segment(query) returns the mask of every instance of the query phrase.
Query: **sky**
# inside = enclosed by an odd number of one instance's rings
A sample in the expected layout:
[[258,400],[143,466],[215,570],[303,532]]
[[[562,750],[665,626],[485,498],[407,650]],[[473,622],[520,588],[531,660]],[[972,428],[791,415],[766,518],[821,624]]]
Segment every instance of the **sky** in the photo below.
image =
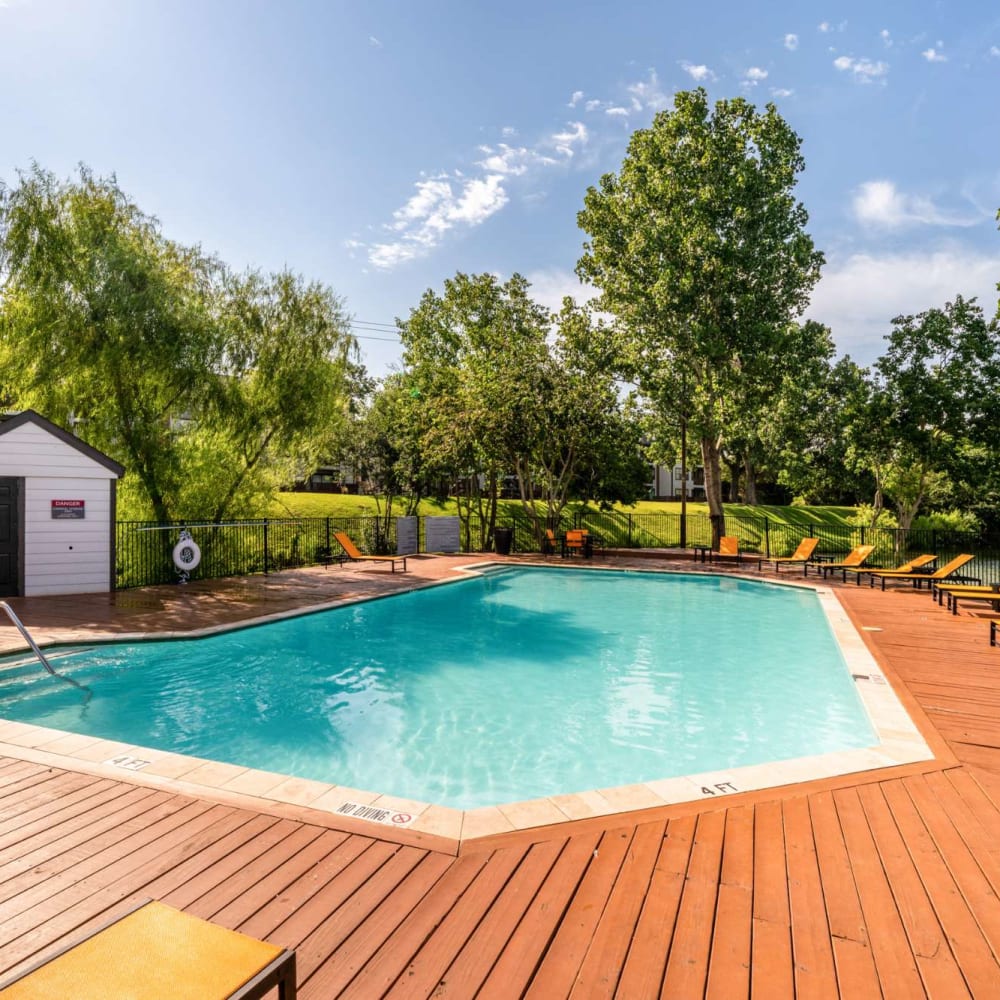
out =
[[328,285],[343,299],[370,373],[382,377],[401,363],[394,323],[457,272],[526,275],[538,300],[556,309],[564,295],[592,296],[573,273],[586,236],[575,223],[587,188],[621,167],[630,135],[672,104],[674,92],[703,85],[712,100],[742,96],[761,107],[771,101],[801,138],[806,167],[795,191],[809,213],[808,231],[827,259],[806,315],[830,326],[838,351],[866,364],[882,353],[892,318],[974,295],[992,316],[1000,277],[1000,9],[994,0],[871,2],[698,3],[435,0],[324,2],[314,0],[0,0],[0,180],[11,186],[32,162],[65,178],[82,162],[101,175],[111,174],[144,211],[159,218],[165,236],[216,254],[234,268],[290,269]]

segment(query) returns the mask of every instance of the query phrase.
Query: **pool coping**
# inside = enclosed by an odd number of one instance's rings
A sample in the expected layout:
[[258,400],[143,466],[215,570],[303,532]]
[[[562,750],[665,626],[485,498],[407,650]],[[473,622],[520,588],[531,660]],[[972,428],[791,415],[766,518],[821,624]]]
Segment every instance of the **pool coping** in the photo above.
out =
[[[745,793],[938,760],[834,591],[823,584],[793,579],[783,580],[701,570],[603,566],[587,567],[629,573],[708,575],[788,587],[804,587],[815,592],[845,659],[857,691],[880,741],[870,747],[843,751],[466,810],[265,771],[12,721],[0,720],[0,754],[26,757],[36,762],[200,796],[211,795],[228,802],[267,811],[307,810],[311,816],[383,839],[422,844],[455,853],[482,839],[540,830],[552,831],[552,827],[677,806],[692,806]],[[155,639],[193,639],[391,596],[382,595],[339,599],[241,621],[185,631],[134,632],[94,636],[85,642],[47,644],[46,648]],[[475,574],[513,566],[537,565],[555,569],[552,563],[490,560],[451,567],[453,573],[445,579],[421,582],[406,590],[446,585]]]

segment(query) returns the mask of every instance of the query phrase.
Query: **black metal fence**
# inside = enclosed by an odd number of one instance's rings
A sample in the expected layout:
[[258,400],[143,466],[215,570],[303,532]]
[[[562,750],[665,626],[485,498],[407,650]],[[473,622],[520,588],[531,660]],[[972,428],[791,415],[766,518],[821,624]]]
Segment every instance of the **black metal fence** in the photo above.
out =
[[[178,580],[172,554],[182,528],[188,527],[201,550],[201,561],[194,578],[217,578],[319,564],[326,554],[340,552],[333,533],[344,530],[369,554],[396,551],[395,520],[386,523],[375,517],[248,519],[219,525],[180,521],[167,525],[154,522],[118,522],[116,543],[117,587],[123,589]],[[772,556],[790,555],[804,537],[819,537],[817,555],[842,556],[861,543],[876,546],[869,563],[873,567],[894,566],[921,552],[937,554],[939,567],[961,552],[975,553],[976,559],[964,572],[985,582],[1000,582],[1000,534],[877,529],[834,524],[789,524],[751,515],[725,516],[722,534],[738,536],[742,550]],[[602,537],[607,548],[679,549],[712,544],[712,520],[704,514],[688,515],[683,524],[679,513],[644,514],[588,510],[568,516],[552,529],[585,528]],[[532,521],[523,513],[505,514],[496,525],[512,529],[514,552],[538,552],[541,546]],[[486,526],[474,521],[463,526],[460,537],[463,550],[478,550],[492,543]],[[418,547],[423,552],[425,517],[419,518]]]

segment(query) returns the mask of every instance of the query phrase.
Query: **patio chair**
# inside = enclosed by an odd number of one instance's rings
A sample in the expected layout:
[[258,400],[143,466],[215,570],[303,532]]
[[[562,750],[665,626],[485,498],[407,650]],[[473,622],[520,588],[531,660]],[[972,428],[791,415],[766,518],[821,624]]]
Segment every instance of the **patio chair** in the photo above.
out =
[[740,545],[738,537],[734,536],[722,536],[719,541],[719,546],[718,550],[710,550],[708,554],[708,560],[711,564],[715,558],[733,558],[738,562],[742,562],[744,554],[740,551]]
[[[924,554],[885,572],[909,573],[914,574],[914,585],[919,587],[921,581],[929,577],[930,573],[930,565],[936,561],[937,556],[933,554]],[[881,571],[863,567],[861,568],[845,568],[844,572],[845,578],[848,571],[856,574],[856,582],[860,586],[862,575]]]
[[982,585],[960,584],[952,584],[942,583],[933,588],[939,605],[946,603],[948,610],[957,615],[959,601],[972,601],[989,603],[993,605],[993,610],[1000,611],[1000,584]]
[[563,557],[571,556],[575,553],[581,557],[585,557],[589,555],[589,548],[587,536],[588,532],[584,529],[570,529],[565,532],[562,540],[561,553]]
[[846,571],[859,567],[866,561],[874,550],[874,545],[857,545],[842,561],[823,563],[820,567],[824,580],[829,572],[840,569],[842,573],[842,581],[846,583]]
[[554,555],[558,544],[558,539],[552,529],[546,529],[545,536],[542,543],[542,555]]
[[348,558],[352,561],[369,561],[389,563],[394,574],[396,562],[401,562],[403,571],[406,571],[406,556],[376,555],[366,555],[359,551],[351,539],[345,532],[335,532],[334,536]]
[[813,537],[802,538],[792,556],[762,558],[758,559],[758,572],[762,569],[763,563],[770,562],[774,564],[774,570],[777,574],[781,565],[803,564],[804,575],[808,575],[808,564],[820,539]]
[[950,609],[952,596],[956,593],[960,596],[972,596],[982,594],[988,595],[1000,590],[1000,584],[962,583],[951,583],[945,582],[932,583],[932,595],[940,607],[946,603]]
[[5,1000],[42,1000],[56,997],[89,1000],[124,997],[140,1000],[169,997],[173,1000],[260,1000],[276,989],[279,1000],[296,1000],[295,953],[205,921],[156,901],[148,900],[1,985],[0,996]]
[[962,567],[975,558],[974,554],[960,554],[944,566],[932,573],[907,573],[889,570],[872,570],[870,582],[873,587],[877,576],[881,581],[881,589],[885,591],[885,585],[888,580],[930,581],[932,588],[936,581],[944,580],[952,576]]

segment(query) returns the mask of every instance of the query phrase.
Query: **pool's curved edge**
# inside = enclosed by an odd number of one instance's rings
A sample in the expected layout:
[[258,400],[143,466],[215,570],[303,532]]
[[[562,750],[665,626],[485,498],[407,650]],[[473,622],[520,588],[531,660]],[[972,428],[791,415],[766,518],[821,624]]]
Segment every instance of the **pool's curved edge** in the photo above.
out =
[[[236,805],[284,815],[290,809],[304,810],[350,831],[457,853],[464,845],[505,834],[680,805],[697,805],[743,793],[935,760],[935,756],[831,588],[802,581],[763,581],[747,575],[711,574],[779,586],[805,586],[816,593],[880,742],[870,747],[706,773],[486,807],[466,811],[207,760],[10,721],[0,721],[0,753],[45,764],[149,785],[184,794],[212,797]],[[116,635],[104,641],[201,637],[380,598],[350,598],[266,616],[250,621],[180,633],[141,633],[131,636]],[[494,562],[454,568],[462,577],[486,566],[524,565]],[[452,578],[419,585],[438,586],[454,582]],[[627,572],[672,572],[641,569]]]

